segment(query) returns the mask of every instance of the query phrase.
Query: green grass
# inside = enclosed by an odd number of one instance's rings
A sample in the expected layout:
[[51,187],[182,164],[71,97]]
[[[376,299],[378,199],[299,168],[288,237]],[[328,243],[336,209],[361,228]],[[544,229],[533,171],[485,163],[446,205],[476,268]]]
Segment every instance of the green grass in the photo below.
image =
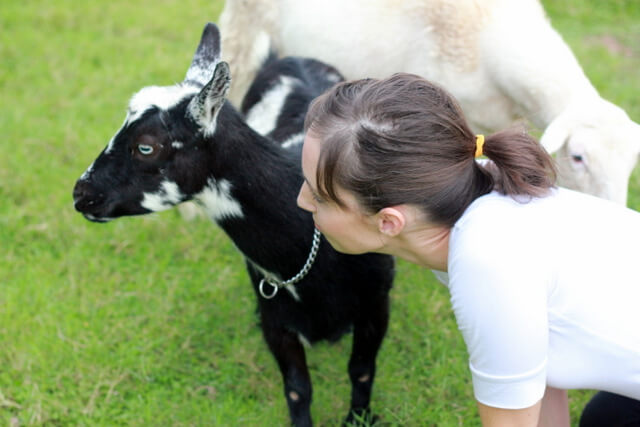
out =
[[[279,372],[258,330],[254,299],[240,256],[222,232],[205,220],[184,222],[175,211],[145,217],[129,218],[102,225],[89,223],[73,210],[70,192],[75,181],[120,126],[129,96],[144,85],[177,83],[183,77],[205,20],[215,21],[221,7],[219,0],[78,2],[69,0],[6,0],[0,10],[0,208],[0,425],[287,425],[288,419]],[[450,310],[447,292],[428,272],[400,262],[394,291],[390,330],[379,357],[379,371],[372,402],[374,410],[390,425],[478,425],[463,343]],[[604,96],[622,106],[636,121],[640,121],[640,6],[630,1],[545,0],[552,21],[573,48],[586,72]],[[320,344],[307,353],[314,386],[313,416],[319,425],[337,425],[348,408],[349,385],[346,374],[350,337],[336,344]],[[640,210],[640,172],[637,167],[631,183],[630,206]],[[571,392],[574,420],[591,392]]]

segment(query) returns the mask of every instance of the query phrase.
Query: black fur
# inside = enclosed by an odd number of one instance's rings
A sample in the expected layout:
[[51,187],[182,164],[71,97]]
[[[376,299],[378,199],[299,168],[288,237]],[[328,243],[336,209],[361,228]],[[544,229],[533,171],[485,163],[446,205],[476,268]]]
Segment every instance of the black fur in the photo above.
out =
[[249,114],[254,106],[262,100],[269,90],[279,85],[283,76],[291,78],[295,82],[292,90],[286,98],[283,107],[278,116],[275,128],[265,135],[281,144],[303,130],[304,119],[311,100],[339,81],[343,80],[342,76],[334,67],[311,58],[289,57],[278,59],[273,51],[263,65],[247,92],[242,102],[241,111],[245,116]]
[[[294,276],[304,264],[310,249],[314,227],[311,215],[297,207],[296,199],[302,181],[299,145],[287,151],[271,139],[258,134],[246,125],[241,115],[226,101],[217,111],[217,126],[213,135],[205,136],[196,121],[189,119],[188,106],[194,96],[189,95],[167,110],[152,107],[139,119],[123,128],[116,137],[110,153],[103,152],[94,163],[93,171],[79,179],[74,190],[75,207],[90,220],[101,221],[125,215],[143,214],[150,210],[141,206],[142,192],[159,191],[162,181],[174,182],[180,190],[179,202],[196,197],[206,186],[223,188],[223,181],[230,183],[230,197],[242,207],[243,217],[228,215],[215,218],[245,257],[249,274],[256,294],[263,335],[281,370],[292,423],[301,426],[311,425],[310,408],[312,388],[303,347],[298,338],[299,333],[311,342],[324,339],[335,340],[352,327],[354,335],[352,352],[348,367],[352,384],[351,407],[347,420],[353,420],[355,415],[368,415],[371,391],[375,374],[375,360],[387,327],[389,312],[389,293],[393,278],[393,260],[389,256],[374,254],[355,256],[338,253],[322,238],[316,262],[306,277],[295,286],[300,302],[282,288],[273,299],[265,299],[258,293],[258,284],[263,277],[258,266],[285,279]],[[305,111],[311,99],[327,88],[326,66],[311,60],[286,59],[281,61],[272,60],[267,65],[274,75],[291,73],[302,82],[300,91],[291,101],[300,102],[299,111]],[[291,134],[303,131],[301,118],[288,119],[284,116],[279,127]],[[152,158],[142,157],[135,151],[140,142],[158,147]],[[260,100],[260,93],[251,92],[247,97],[247,109]],[[179,148],[172,147],[172,141],[179,141],[184,145]]]

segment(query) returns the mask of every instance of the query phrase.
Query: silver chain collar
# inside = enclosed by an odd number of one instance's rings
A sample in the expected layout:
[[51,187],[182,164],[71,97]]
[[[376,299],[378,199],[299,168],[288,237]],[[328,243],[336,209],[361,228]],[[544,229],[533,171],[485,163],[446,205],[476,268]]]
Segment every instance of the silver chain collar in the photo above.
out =
[[[294,276],[286,281],[282,281],[272,277],[264,277],[259,284],[259,291],[262,297],[266,299],[271,299],[275,297],[281,287],[285,287],[294,285],[305,277],[311,268],[316,258],[320,242],[320,233],[318,229],[314,229],[313,239],[311,249],[307,259],[301,270]],[[265,283],[272,287],[271,293],[266,293],[264,288]]]

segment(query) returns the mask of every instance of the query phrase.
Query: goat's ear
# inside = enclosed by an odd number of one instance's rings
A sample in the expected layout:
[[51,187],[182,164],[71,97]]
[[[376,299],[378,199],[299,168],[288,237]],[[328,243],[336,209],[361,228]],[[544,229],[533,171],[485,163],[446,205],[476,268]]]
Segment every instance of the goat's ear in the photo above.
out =
[[187,109],[187,115],[193,119],[202,129],[206,136],[210,136],[215,132],[217,116],[223,105],[230,85],[231,79],[229,67],[226,62],[219,62],[216,66],[212,78],[202,89],[189,103]]
[[200,86],[204,86],[210,79],[215,65],[220,61],[221,51],[220,33],[217,26],[212,23],[207,23],[204,28],[201,39],[185,77],[185,82],[190,82],[195,83]]
[[567,141],[570,135],[570,125],[572,121],[567,119],[561,115],[549,124],[540,139],[540,144],[545,148],[548,153],[553,153],[560,149]]

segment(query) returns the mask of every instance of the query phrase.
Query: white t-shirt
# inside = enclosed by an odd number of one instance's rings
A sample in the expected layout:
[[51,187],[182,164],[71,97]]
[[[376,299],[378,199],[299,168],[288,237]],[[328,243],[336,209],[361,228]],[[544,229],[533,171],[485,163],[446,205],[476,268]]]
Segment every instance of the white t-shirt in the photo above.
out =
[[640,213],[598,198],[564,189],[557,189],[549,197],[518,201],[494,192],[475,200],[453,227],[449,244],[448,273],[435,273],[450,289],[452,307],[468,349],[475,396],[478,401],[488,406],[511,409],[527,408],[542,398],[546,385],[563,389],[585,388],[609,391],[640,400]]

